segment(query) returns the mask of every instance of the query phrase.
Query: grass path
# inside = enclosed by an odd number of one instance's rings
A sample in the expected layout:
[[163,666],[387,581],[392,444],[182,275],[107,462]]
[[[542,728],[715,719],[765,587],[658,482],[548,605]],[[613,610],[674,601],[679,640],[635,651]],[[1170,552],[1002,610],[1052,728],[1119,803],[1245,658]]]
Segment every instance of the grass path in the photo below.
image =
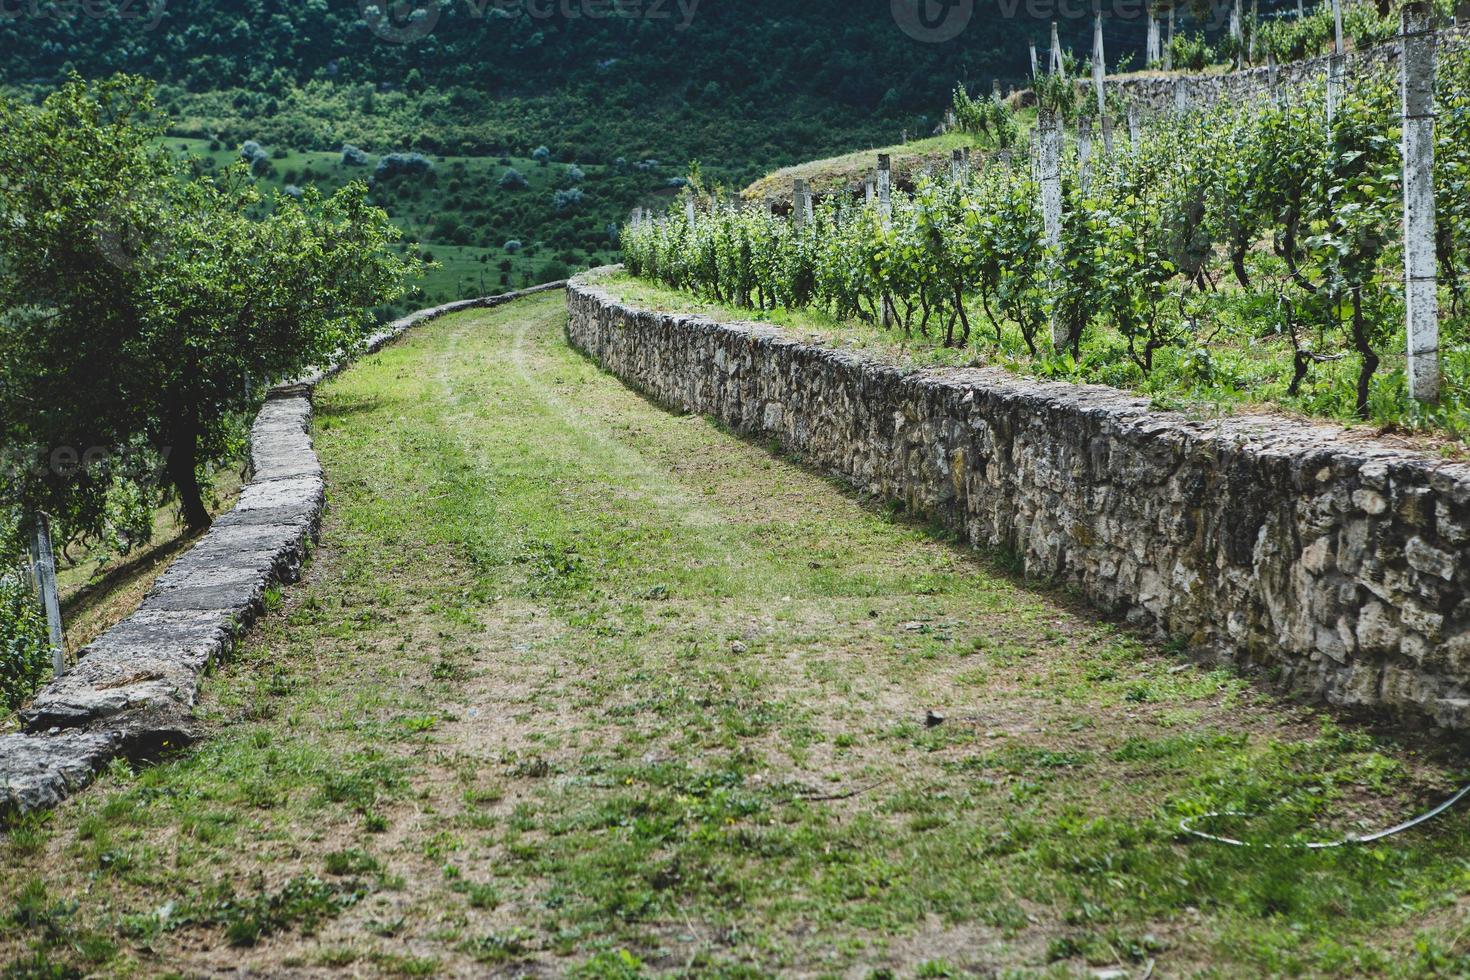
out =
[[1201,810],[1246,809],[1263,818],[1230,830],[1285,838],[1316,823],[1340,831],[1388,821],[1451,788],[1456,764],[1279,703],[1228,675],[1191,667],[760,446],[651,405],[565,347],[559,294],[437,321],[322,390],[316,439],[331,481],[332,506],[309,573],[206,689],[213,736],[182,755],[135,772],[122,765],[56,813],[13,827],[0,845],[0,959],[13,975],[656,975],[1080,974],[1117,967],[1132,975],[1399,974],[1466,970],[1463,899],[1470,886],[1470,819],[1455,814],[1391,847],[1328,853],[1240,851],[1181,839],[1178,819]]

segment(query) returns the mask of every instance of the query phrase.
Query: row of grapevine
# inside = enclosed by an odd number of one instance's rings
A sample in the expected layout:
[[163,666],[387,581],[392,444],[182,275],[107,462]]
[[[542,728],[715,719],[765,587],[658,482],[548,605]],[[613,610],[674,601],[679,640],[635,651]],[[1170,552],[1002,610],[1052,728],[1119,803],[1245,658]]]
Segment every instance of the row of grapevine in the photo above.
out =
[[[1016,334],[1030,357],[1082,361],[1118,352],[1147,377],[1161,351],[1187,349],[1208,360],[1213,344],[1284,351],[1282,386],[1296,397],[1321,366],[1354,360],[1351,411],[1369,417],[1374,376],[1389,351],[1402,349],[1403,268],[1398,96],[1391,78],[1355,83],[1327,125],[1323,88],[1270,104],[1218,107],[1153,120],[1137,147],[1082,160],[1074,143],[1063,164],[1064,218],[1059,242],[1048,244],[1039,203],[1039,178],[1022,153],[1010,164],[994,159],[961,182],[934,175],[895,197],[889,212],[874,202],[828,199],[802,228],[765,212],[711,206],[628,227],[622,238],[629,271],[744,308],[811,307],[956,345],[984,342],[998,348]],[[1445,57],[1439,79],[1436,184],[1441,190],[1438,255],[1449,298],[1449,328],[1459,329],[1470,257],[1470,60],[1460,49]],[[1048,325],[1059,325],[1063,352],[1050,350]]]

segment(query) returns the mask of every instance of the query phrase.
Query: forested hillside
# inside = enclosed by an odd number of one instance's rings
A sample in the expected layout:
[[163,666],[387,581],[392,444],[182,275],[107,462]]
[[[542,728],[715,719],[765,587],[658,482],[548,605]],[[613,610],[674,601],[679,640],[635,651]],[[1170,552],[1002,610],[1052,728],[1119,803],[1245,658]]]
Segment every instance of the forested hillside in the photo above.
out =
[[[932,128],[956,79],[988,85],[993,76],[1017,80],[1025,73],[1025,36],[1039,25],[983,10],[957,39],[921,44],[898,29],[887,0],[711,0],[617,5],[628,15],[592,18],[613,4],[468,2],[396,6],[386,18],[358,0],[231,0],[183,5],[117,1],[97,7],[105,16],[41,4],[0,19],[0,83],[36,98],[73,70],[89,78],[125,71],[155,80],[175,137],[214,143],[216,163],[248,141],[260,143],[269,162],[260,175],[282,187],[303,182],[301,153],[335,153],[349,143],[369,154],[368,170],[341,173],[318,163],[305,178],[370,176],[378,154],[420,152],[433,168],[374,195],[445,267],[430,283],[429,300],[508,283],[517,285],[563,267],[596,263],[617,254],[613,226],[636,204],[673,191],[694,158],[712,180],[739,187],[772,167],[835,151],[894,142],[904,129],[917,133]],[[548,170],[526,188],[498,182],[508,169],[520,172],[542,146]]]

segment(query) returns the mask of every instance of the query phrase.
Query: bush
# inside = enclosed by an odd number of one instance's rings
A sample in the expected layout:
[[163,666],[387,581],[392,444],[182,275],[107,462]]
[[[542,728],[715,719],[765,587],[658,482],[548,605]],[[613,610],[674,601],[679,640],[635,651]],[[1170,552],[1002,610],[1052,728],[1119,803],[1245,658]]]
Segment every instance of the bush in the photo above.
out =
[[557,190],[553,196],[553,204],[555,211],[560,212],[576,208],[583,203],[584,195],[579,187],[566,190]]
[[582,182],[585,178],[585,173],[581,168],[574,164],[567,166],[565,173],[567,181],[574,184]]
[[550,163],[551,154],[549,148],[543,145],[536,148],[532,154],[532,159],[542,166],[546,166]]
[[416,152],[406,154],[396,153],[386,155],[380,159],[375,170],[375,178],[384,179],[402,175],[426,175],[433,170],[434,164],[426,157]]
[[18,573],[0,573],[0,704],[12,711],[19,708],[41,684],[50,668],[49,640],[44,617],[37,601]]
[[499,186],[503,189],[510,190],[518,190],[528,188],[529,182],[526,177],[513,167],[506,170],[498,182]]
[[344,144],[341,149],[341,166],[354,167],[366,166],[368,162],[367,155],[359,148],[351,144]]
[[522,250],[524,244],[519,240],[513,239],[507,241],[503,247],[506,252],[510,254],[516,254]]

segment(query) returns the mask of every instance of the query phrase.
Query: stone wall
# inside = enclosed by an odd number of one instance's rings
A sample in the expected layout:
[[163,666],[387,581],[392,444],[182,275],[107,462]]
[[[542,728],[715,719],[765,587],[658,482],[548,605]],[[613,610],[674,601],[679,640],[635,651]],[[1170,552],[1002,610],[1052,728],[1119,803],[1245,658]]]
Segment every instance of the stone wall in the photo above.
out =
[[[231,651],[241,634],[263,613],[268,588],[298,580],[326,504],[326,483],[310,437],[314,385],[347,366],[347,358],[272,391],[252,427],[250,450],[252,476],[234,508],[159,578],[136,612],[79,652],[76,667],[43,688],[21,714],[24,732],[0,736],[0,815],[48,808],[89,783],[97,771],[118,755],[145,756],[187,743],[197,735],[193,712],[204,673]],[[469,308],[495,306],[534,293],[564,287],[563,282],[509,294],[448,304],[404,317],[370,338],[359,353],[375,352],[411,328],[441,316]]]
[[1346,707],[1459,730],[1470,726],[1470,467],[1383,445],[1337,427],[1263,416],[1201,421],[1150,410],[1147,401],[1109,388],[1034,381],[996,369],[907,371],[854,354],[798,342],[774,327],[631,309],[583,277],[569,285],[568,340],[608,370],[672,409],[711,415],[738,430],[772,439],[862,489],[944,523],[976,545],[1019,556],[1027,573],[1074,586],[1105,611],[1184,642],[1200,658],[1273,673],[1285,687]]
[[[1189,75],[1143,75],[1107,79],[1106,85],[1121,92],[1126,101],[1148,112],[1166,112],[1176,108],[1176,89],[1182,89],[1189,105],[1203,107],[1226,101],[1235,103],[1263,100],[1270,95],[1269,70],[1265,67],[1257,67],[1229,73]],[[1397,40],[1345,56],[1344,70],[1347,80],[1398,71],[1399,47]],[[1325,83],[1330,58],[1325,56],[1281,65],[1278,70],[1278,84],[1284,92],[1299,92],[1311,86]],[[1470,40],[1470,29],[1462,26],[1440,32],[1439,49],[1464,47]]]

